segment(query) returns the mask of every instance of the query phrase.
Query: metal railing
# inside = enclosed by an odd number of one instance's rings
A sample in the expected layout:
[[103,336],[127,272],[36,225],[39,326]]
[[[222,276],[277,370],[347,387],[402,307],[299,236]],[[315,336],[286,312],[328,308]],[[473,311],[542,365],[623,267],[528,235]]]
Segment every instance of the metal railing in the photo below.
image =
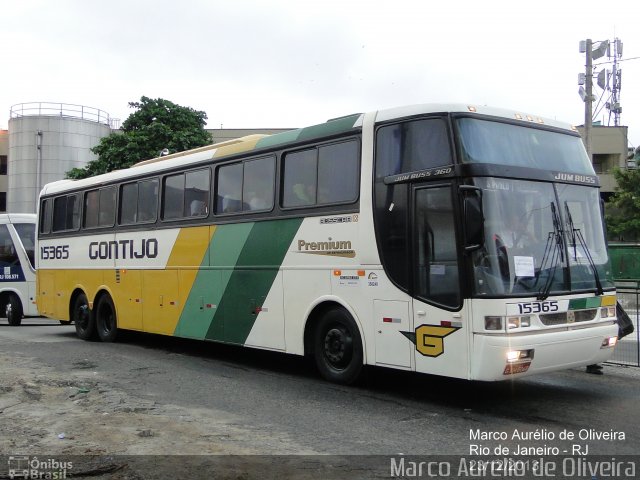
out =
[[53,116],[67,118],[77,118],[111,126],[114,120],[119,122],[119,119],[112,119],[107,112],[93,107],[72,104],[48,102],[30,102],[13,105],[10,110],[10,118],[18,118],[26,116]]
[[634,332],[624,337],[619,341],[609,362],[613,363],[640,367],[640,332],[638,328],[640,311],[639,309],[640,289],[640,281],[616,281],[616,287],[617,299],[630,318],[634,325]]

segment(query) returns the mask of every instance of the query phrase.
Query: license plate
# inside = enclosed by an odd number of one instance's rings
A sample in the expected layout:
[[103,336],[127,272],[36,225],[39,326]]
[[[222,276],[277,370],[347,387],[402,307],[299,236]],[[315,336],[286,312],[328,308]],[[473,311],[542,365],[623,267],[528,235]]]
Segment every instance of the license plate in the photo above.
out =
[[523,373],[527,371],[530,365],[530,361],[525,363],[511,364],[506,365],[506,366],[503,372],[503,375],[507,375],[514,374]]

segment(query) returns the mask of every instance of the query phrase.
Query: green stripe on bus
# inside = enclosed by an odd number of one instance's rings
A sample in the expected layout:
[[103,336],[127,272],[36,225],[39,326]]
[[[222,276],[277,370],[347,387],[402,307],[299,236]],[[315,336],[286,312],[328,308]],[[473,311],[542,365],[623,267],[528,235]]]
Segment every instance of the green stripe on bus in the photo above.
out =
[[231,273],[222,298],[206,335],[206,339],[219,340],[231,343],[244,344],[257,318],[256,308],[262,305],[274,281],[289,247],[302,222],[302,218],[260,222],[254,224],[238,258],[235,269]]
[[259,148],[270,147],[288,143],[297,140],[298,137],[301,131],[301,129],[294,130],[268,136],[259,140],[256,144],[255,148],[258,149]]
[[346,132],[354,128],[354,125],[359,118],[360,114],[351,115],[328,121],[325,123],[309,127],[303,128],[298,139],[300,140],[304,140],[337,134],[339,133]]
[[571,299],[569,305],[569,310],[577,310],[595,308],[599,307],[601,305],[601,301],[600,297],[588,297],[586,298],[579,298]]
[[202,264],[194,282],[175,331],[174,335],[200,339],[204,339],[212,322],[213,318],[227,285],[229,278],[254,224],[248,223],[218,226],[209,245],[209,255],[204,257],[210,259],[209,265]]
[[255,148],[260,148],[271,147],[289,143],[299,140],[306,140],[328,136],[348,131],[354,128],[356,122],[360,118],[361,114],[355,114],[328,121],[324,123],[308,127],[280,133],[263,138],[258,141]]

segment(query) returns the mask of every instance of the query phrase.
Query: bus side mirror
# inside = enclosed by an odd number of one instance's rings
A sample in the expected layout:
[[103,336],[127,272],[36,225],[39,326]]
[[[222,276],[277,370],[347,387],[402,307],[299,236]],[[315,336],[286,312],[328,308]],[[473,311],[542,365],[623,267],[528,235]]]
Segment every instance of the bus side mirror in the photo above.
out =
[[462,195],[463,201],[462,205],[463,209],[463,224],[464,246],[465,251],[472,251],[481,248],[484,244],[484,221],[482,201],[482,189],[472,186],[460,186],[460,192]]

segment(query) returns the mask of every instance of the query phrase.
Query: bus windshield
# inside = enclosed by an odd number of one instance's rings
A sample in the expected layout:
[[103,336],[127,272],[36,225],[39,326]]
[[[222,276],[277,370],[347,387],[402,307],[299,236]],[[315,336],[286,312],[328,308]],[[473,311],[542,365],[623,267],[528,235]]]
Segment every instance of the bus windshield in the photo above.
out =
[[580,137],[575,135],[499,122],[464,117],[456,120],[461,160],[465,163],[487,163],[534,168],[588,175],[596,175],[585,151]]
[[483,206],[485,221],[485,240],[483,248],[473,252],[474,288],[476,296],[498,296],[505,295],[546,297],[550,294],[556,294],[579,290],[597,290],[614,287],[610,277],[608,256],[604,239],[598,191],[593,187],[496,178],[477,178],[474,183],[483,190]]

